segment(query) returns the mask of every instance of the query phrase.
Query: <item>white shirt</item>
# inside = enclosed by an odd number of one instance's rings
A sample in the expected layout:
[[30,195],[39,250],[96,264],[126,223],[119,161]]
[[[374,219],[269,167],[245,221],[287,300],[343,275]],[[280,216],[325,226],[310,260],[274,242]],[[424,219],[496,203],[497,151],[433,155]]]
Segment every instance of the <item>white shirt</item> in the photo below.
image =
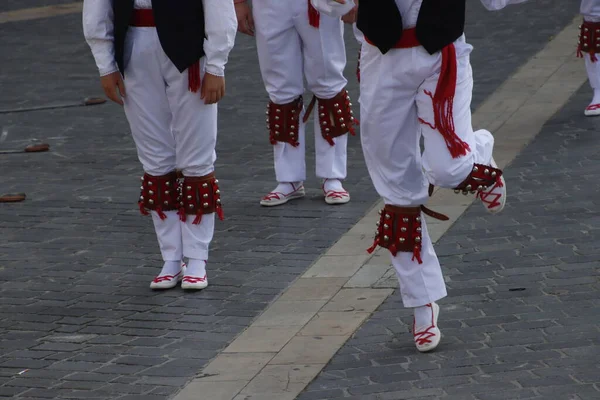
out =
[[[207,37],[204,42],[204,49],[206,60],[206,72],[218,76],[223,76],[229,54],[234,45],[237,28],[237,20],[232,0],[202,0],[204,8],[205,22],[205,32]],[[112,0],[84,0],[83,9],[83,27],[84,35],[94,57],[101,76],[118,71],[115,59],[113,13]],[[152,0],[134,0],[135,9],[152,9]]]

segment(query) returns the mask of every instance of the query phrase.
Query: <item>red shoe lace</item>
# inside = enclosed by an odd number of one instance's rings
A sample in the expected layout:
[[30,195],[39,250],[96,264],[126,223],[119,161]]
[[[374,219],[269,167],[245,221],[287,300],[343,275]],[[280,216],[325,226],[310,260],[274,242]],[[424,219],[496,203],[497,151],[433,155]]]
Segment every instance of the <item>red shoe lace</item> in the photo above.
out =
[[503,193],[494,193],[494,190],[503,186],[502,182],[499,178],[489,191],[481,191],[477,193],[476,197],[486,204],[488,209],[492,209],[493,208],[501,205],[500,199]]
[[193,284],[206,281],[206,275],[203,277],[201,277],[185,276],[183,279],[184,282],[192,283]]
[[413,333],[415,341],[418,345],[423,345],[428,343],[432,343],[431,338],[436,336],[436,333],[430,332],[430,328],[431,329],[435,328],[435,325],[432,305],[431,303],[426,305],[427,307],[432,308],[432,316],[431,325],[426,329],[417,333],[415,330],[415,321],[413,318]]
[[600,109],[600,103],[596,104],[589,105],[586,109],[586,110],[590,110],[591,111]]
[[344,198],[348,196],[348,192],[346,191],[328,191],[330,192],[326,192],[326,197],[331,198],[343,199]]
[[155,283],[160,283],[166,281],[170,281],[179,276],[181,272],[177,273],[179,274],[173,275],[168,275],[158,276],[152,281]]
[[422,345],[433,342],[429,339],[435,336],[436,334],[432,332],[429,332],[430,329],[435,328],[434,324],[425,330],[414,334],[415,340],[415,341],[418,345]]
[[279,200],[281,199],[280,195],[285,196],[286,195],[280,192],[272,192],[263,197],[263,200],[272,200],[274,199]]

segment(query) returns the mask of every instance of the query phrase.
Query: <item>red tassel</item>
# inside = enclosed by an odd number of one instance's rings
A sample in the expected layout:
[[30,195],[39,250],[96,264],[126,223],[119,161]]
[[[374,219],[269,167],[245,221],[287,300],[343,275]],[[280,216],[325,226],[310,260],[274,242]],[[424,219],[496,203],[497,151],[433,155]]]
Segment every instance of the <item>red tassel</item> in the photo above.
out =
[[367,252],[370,254],[372,254],[378,245],[379,243],[379,237],[376,237],[373,244],[370,248],[367,249]]
[[180,221],[185,222],[187,220],[187,216],[184,208],[180,208],[177,213],[179,217]]
[[224,215],[222,207],[219,204],[216,208],[216,211],[219,218],[222,222],[224,219]]
[[200,90],[201,85],[200,70],[200,65],[198,61],[188,68],[189,91],[196,93]]
[[154,211],[156,211],[160,219],[163,220],[167,219],[167,215],[165,214],[164,213],[160,207],[159,207]]
[[577,58],[583,58],[583,51],[582,53],[581,45],[578,45],[577,50]]
[[413,254],[412,261],[415,261],[415,258],[419,264],[423,264],[422,259],[420,253],[421,252],[421,248],[419,247],[415,247],[414,251],[413,249]]
[[148,211],[145,209],[144,204],[145,203],[141,202],[142,201],[138,202],[139,207],[140,211],[141,214],[145,216],[149,215]]
[[197,225],[199,225],[201,223],[202,217],[202,213],[201,211],[197,211],[196,216],[192,224]]
[[591,52],[593,53],[590,53],[590,59],[593,64],[595,62],[598,61],[596,56],[595,53]]
[[469,145],[458,137],[455,131],[453,115],[453,102],[456,88],[457,74],[457,68],[456,53],[454,45],[450,44],[442,50],[442,62],[440,74],[437,85],[435,94],[433,97],[433,106],[435,125],[444,138],[447,146],[453,158],[457,158],[467,154],[470,149]]
[[310,0],[307,0],[308,4],[308,12],[309,24],[315,28],[319,28],[320,24],[320,15],[319,11],[314,8]]

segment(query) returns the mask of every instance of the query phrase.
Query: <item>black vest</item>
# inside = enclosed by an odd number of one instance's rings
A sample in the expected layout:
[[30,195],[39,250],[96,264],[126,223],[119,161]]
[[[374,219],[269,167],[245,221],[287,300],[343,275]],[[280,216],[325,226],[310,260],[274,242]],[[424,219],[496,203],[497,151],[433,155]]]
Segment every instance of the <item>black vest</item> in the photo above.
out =
[[[460,37],[464,33],[465,15],[465,6],[466,0],[423,0],[419,13],[416,29],[417,38],[422,46],[432,55]],[[403,27],[401,15],[394,0],[360,0],[358,5],[357,28],[384,54],[394,47],[402,35]]]
[[[205,31],[204,12],[201,0],[152,0],[153,12],[158,36],[163,50],[181,73],[201,58],[204,54],[203,44],[205,37]],[[134,7],[134,0],[112,0],[114,15],[114,31],[115,59],[122,74],[125,70],[124,55],[125,39]]]

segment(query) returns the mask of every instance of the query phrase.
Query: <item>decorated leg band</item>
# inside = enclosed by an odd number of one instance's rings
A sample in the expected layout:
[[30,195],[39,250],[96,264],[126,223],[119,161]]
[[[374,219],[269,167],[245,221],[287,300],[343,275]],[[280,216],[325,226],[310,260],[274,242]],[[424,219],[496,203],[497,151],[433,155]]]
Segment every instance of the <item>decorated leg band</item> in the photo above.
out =
[[218,182],[213,173],[200,177],[190,177],[184,176],[180,186],[179,215],[182,221],[186,221],[188,215],[194,215],[195,217],[193,224],[200,224],[203,215],[216,212],[219,218],[223,221],[223,213]]
[[462,193],[466,195],[469,193],[480,193],[487,190],[491,186],[498,185],[502,185],[501,177],[503,172],[500,169],[480,164],[474,164],[472,171],[466,179],[458,186],[454,189],[455,193]]
[[166,219],[165,211],[177,210],[177,200],[178,196],[177,189],[177,173],[174,171],[168,174],[160,176],[154,176],[146,174],[141,178],[142,184],[140,197],[138,203],[140,211],[143,215],[148,215],[150,211],[155,211],[162,220]]
[[349,132],[355,136],[354,126],[360,123],[353,115],[351,99],[346,89],[344,89],[334,97],[330,99],[322,99],[314,96],[309,105],[306,113],[304,117],[304,122],[307,121],[316,102],[318,102],[318,114],[321,131],[323,138],[332,146],[335,144],[333,138],[341,136]]
[[300,116],[303,106],[303,98],[301,96],[292,102],[280,105],[269,101],[267,108],[267,118],[266,120],[270,136],[270,141],[273,146],[278,142],[283,142],[288,143],[295,147],[299,146],[299,132]]
[[592,63],[597,61],[596,53],[600,53],[600,23],[596,23],[590,22],[584,20],[580,28],[577,56],[579,57],[583,57],[583,53],[589,53]]
[[421,212],[440,220],[448,220],[447,216],[433,211],[423,206],[409,207],[401,207],[389,205],[385,205],[384,209],[380,211],[380,220],[377,224],[376,236],[372,247],[368,249],[368,253],[372,253],[378,245],[388,249],[394,257],[399,252],[408,252],[413,254],[413,261],[417,260],[420,265],[422,262],[421,255],[422,237]]

